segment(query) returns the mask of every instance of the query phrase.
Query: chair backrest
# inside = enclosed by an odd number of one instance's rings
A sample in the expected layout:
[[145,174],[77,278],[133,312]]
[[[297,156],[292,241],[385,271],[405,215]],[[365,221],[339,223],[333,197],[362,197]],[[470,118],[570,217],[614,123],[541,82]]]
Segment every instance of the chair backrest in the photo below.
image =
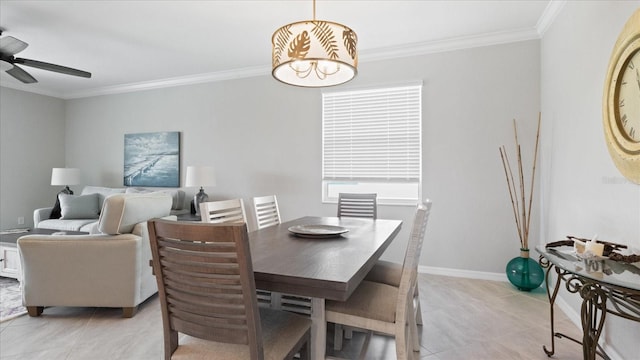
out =
[[202,222],[209,223],[246,223],[246,214],[243,199],[232,199],[230,200],[208,202],[204,202],[200,204],[200,213]]
[[403,264],[402,274],[400,282],[398,300],[396,308],[396,319],[404,318],[405,312],[412,308],[410,305],[413,300],[413,292],[417,279],[418,265],[426,232],[426,228],[432,204],[430,200],[426,198],[425,202],[419,204],[416,210]]
[[148,222],[148,226],[154,270],[158,285],[163,322],[165,353],[165,358],[169,358],[178,347],[178,333],[183,333],[195,337],[212,341],[248,345],[252,359],[262,359],[264,355],[260,320],[258,311],[253,270],[246,224],[206,224],[194,222],[180,222],[154,219]]
[[276,196],[274,195],[267,195],[269,196],[253,197],[254,208],[254,212],[256,219],[257,229],[260,229],[276,225],[281,223],[281,219]]
[[339,193],[337,216],[340,217],[351,217],[368,218],[377,219],[377,193]]

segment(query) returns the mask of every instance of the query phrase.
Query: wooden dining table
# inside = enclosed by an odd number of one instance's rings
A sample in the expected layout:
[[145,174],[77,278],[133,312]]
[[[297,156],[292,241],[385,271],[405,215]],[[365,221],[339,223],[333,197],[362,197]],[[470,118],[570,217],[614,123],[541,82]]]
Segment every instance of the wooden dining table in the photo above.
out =
[[[325,300],[347,300],[364,278],[401,229],[402,221],[397,220],[325,217],[316,217],[308,216],[258,230],[249,233],[251,252],[256,288],[266,290],[311,298],[311,317],[312,321],[311,338],[311,359],[325,359],[326,338]],[[348,232],[332,237],[300,237],[289,231],[290,227],[298,225],[331,225],[346,228]]]

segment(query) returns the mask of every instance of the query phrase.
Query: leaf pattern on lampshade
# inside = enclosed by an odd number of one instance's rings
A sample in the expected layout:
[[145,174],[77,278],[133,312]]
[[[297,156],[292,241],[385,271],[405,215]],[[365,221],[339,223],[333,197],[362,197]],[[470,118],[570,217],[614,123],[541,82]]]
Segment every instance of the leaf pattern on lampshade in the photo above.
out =
[[295,59],[301,59],[305,58],[310,49],[310,44],[311,40],[307,31],[303,31],[303,32],[297,35],[289,45],[288,56]]
[[344,31],[343,32],[343,39],[345,47],[352,59],[356,60],[357,54],[356,46],[357,44],[357,38],[356,34],[353,30],[349,29]]
[[323,21],[313,21],[314,26],[312,29],[313,34],[315,35],[322,46],[325,50],[330,59],[334,60],[339,59],[338,46],[333,32],[330,25]]
[[274,47],[273,66],[277,66],[280,64],[280,60],[283,54],[287,47],[287,45],[292,34],[290,30],[291,25],[289,24],[279,29],[279,30],[274,37],[275,41],[274,42]]

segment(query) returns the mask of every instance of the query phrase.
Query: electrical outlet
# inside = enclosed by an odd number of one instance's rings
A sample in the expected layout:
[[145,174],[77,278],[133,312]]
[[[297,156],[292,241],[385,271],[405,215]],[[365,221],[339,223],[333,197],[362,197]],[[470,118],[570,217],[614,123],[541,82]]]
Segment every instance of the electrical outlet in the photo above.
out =
[[19,225],[23,225],[24,223],[24,217],[18,217],[18,219],[17,220]]

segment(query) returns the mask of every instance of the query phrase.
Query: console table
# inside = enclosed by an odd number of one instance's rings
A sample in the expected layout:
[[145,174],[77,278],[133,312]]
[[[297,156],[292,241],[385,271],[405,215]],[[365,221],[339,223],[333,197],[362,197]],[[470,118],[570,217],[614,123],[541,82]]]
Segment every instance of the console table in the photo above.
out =
[[[550,304],[551,336],[551,349],[543,348],[547,356],[551,357],[555,351],[555,337],[569,339],[583,346],[583,359],[588,360],[596,359],[596,354],[606,359],[610,359],[598,344],[598,340],[603,328],[607,313],[634,321],[640,322],[640,263],[631,264],[604,259],[593,260],[581,259],[576,256],[572,248],[546,248],[542,245],[535,248],[540,255],[539,263],[546,269],[545,281]],[[559,332],[554,332],[554,304],[560,285],[564,281],[567,290],[571,293],[579,293],[583,300],[581,308],[581,319],[583,334],[582,342]],[[549,279],[552,269],[557,276],[553,290],[551,292]]]

